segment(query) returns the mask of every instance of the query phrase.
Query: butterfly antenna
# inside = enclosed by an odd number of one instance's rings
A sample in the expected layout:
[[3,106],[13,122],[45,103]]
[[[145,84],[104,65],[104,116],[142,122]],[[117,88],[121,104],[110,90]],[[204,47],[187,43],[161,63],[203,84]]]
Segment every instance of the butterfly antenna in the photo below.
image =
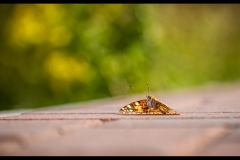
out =
[[130,83],[129,85],[131,88],[135,89],[137,88],[133,87]]
[[138,89],[134,87],[130,84],[129,85],[130,87],[138,91],[140,91]]
[[148,93],[149,95],[149,86],[147,81]]

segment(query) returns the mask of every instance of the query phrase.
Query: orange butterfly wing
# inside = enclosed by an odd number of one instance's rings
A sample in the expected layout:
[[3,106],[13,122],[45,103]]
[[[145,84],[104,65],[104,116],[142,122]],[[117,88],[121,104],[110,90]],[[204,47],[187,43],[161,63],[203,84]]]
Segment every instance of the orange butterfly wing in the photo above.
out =
[[157,101],[156,100],[157,108],[153,111],[156,112],[159,114],[181,114],[179,113],[166,105],[161,102]]
[[125,114],[146,114],[150,111],[150,107],[147,106],[146,101],[148,100],[144,99],[142,100],[136,101],[129,104],[123,107],[119,110],[120,113]]
[[160,102],[155,100],[157,105],[157,108],[155,109],[152,108],[147,105],[147,100],[145,99],[137,101],[136,101],[129,104],[123,107],[119,110],[119,113],[124,114],[168,114],[177,115],[181,114],[172,109],[166,105]]

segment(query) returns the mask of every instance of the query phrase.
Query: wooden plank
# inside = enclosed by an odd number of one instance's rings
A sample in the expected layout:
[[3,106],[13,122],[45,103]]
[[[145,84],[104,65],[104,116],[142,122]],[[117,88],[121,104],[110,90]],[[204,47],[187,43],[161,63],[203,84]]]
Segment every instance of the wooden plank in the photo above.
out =
[[239,139],[240,113],[240,83],[223,85],[213,87],[197,88],[190,90],[161,93],[156,93],[155,97],[172,108],[182,113],[182,115],[123,115],[118,112],[120,108],[133,101],[143,99],[144,95],[140,95],[125,97],[118,97],[81,103],[69,104],[47,108],[43,108],[19,114],[4,116],[0,116],[0,155],[118,155],[220,155],[240,155],[239,149],[240,143]]

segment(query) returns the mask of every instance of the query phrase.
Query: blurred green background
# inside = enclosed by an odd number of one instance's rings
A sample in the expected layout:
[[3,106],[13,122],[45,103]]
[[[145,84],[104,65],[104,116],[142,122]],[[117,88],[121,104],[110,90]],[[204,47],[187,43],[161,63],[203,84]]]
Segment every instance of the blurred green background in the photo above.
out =
[[[219,83],[236,81],[240,79],[240,4],[235,4],[0,4],[0,106],[0,110],[27,108],[32,108],[84,101],[141,92],[147,92],[146,81],[150,84],[150,92],[171,90],[203,85],[207,83]],[[131,90],[127,84],[131,83],[138,91]]]

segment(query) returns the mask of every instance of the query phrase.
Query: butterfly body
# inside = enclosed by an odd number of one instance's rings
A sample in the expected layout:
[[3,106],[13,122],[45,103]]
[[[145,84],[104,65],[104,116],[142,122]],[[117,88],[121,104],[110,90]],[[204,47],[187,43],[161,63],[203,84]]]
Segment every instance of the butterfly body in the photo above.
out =
[[121,108],[119,111],[122,114],[181,114],[176,111],[172,109],[166,105],[159,101],[155,98],[152,96],[148,94],[146,97],[148,99],[145,99],[133,102]]

